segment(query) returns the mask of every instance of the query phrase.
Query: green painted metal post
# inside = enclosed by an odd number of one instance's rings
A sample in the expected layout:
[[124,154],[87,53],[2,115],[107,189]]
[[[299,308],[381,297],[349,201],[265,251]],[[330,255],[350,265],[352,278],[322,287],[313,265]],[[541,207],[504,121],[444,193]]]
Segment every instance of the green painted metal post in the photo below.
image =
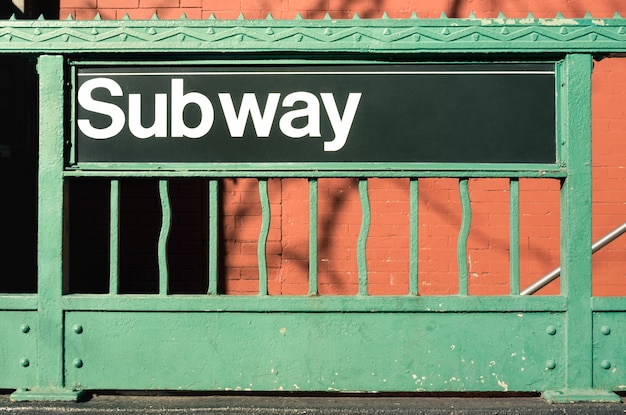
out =
[[562,135],[561,139],[564,147],[563,156],[568,173],[561,190],[561,292],[567,297],[567,311],[565,333],[566,361],[556,363],[565,365],[565,390],[544,392],[544,397],[552,402],[597,401],[619,402],[620,398],[613,392],[594,389],[592,373],[593,366],[592,351],[592,311],[591,307],[592,285],[591,273],[592,269],[591,256],[592,232],[591,213],[591,77],[593,64],[591,54],[570,54],[565,59],[561,96],[563,100],[563,115],[561,129]]
[[61,302],[63,293],[63,210],[64,194],[63,171],[64,119],[64,56],[43,55],[38,58],[37,70],[39,75],[39,90],[40,108],[45,108],[39,114],[38,229],[38,352],[38,373],[36,386],[31,389],[20,389],[11,395],[11,399],[16,401],[33,400],[77,400],[82,392],[66,389],[64,384],[63,327],[63,311]]

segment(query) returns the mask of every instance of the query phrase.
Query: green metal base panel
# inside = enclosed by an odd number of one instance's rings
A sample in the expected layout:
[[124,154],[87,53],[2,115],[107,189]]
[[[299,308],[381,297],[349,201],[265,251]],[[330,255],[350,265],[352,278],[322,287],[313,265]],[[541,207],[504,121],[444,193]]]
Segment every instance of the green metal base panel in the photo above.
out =
[[566,389],[559,391],[546,391],[541,395],[548,403],[562,403],[595,402],[614,403],[622,402],[620,396],[612,392],[604,390],[588,389],[590,390],[572,389]]
[[46,401],[55,402],[59,401],[72,402],[77,402],[83,400],[86,395],[83,391],[79,391],[59,389],[52,389],[19,389],[10,395],[10,400],[13,402],[40,401]]
[[68,387],[78,389],[242,390],[265,391],[535,391],[563,387],[563,315],[557,313],[314,313],[93,312],[68,312],[66,316],[65,361]]
[[37,371],[37,313],[33,311],[0,311],[0,388],[10,389],[29,386],[35,384]]
[[595,312],[593,316],[593,381],[595,387],[607,390],[620,391],[626,391],[626,313],[622,312]]

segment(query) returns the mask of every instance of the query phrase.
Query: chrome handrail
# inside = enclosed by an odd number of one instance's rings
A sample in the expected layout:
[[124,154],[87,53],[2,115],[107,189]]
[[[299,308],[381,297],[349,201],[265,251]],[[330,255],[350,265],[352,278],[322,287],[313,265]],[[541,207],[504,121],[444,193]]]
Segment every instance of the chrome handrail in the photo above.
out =
[[[561,271],[561,267],[558,267],[538,280],[519,294],[522,295],[532,295],[560,276]],[[600,239],[592,245],[592,255],[598,251],[613,241],[626,232],[626,222],[621,225]]]

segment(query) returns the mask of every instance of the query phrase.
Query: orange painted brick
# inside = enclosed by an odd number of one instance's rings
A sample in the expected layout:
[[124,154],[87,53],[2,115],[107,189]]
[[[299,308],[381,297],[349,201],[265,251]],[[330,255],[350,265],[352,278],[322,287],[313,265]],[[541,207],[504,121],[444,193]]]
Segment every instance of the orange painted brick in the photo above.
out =
[[63,0],[60,8],[72,8],[89,9],[94,10],[99,6],[96,0]]

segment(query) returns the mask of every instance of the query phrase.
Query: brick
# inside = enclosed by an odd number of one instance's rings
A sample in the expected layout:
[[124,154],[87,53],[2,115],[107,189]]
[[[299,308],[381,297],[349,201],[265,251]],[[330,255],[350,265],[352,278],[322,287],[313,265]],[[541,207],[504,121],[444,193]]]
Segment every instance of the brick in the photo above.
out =
[[97,0],[63,0],[60,8],[71,8],[90,9],[94,10],[99,6]]
[[159,19],[166,20],[179,20],[184,12],[188,19],[201,19],[202,15],[202,8],[195,8],[187,7],[185,8],[157,8],[157,14]]

